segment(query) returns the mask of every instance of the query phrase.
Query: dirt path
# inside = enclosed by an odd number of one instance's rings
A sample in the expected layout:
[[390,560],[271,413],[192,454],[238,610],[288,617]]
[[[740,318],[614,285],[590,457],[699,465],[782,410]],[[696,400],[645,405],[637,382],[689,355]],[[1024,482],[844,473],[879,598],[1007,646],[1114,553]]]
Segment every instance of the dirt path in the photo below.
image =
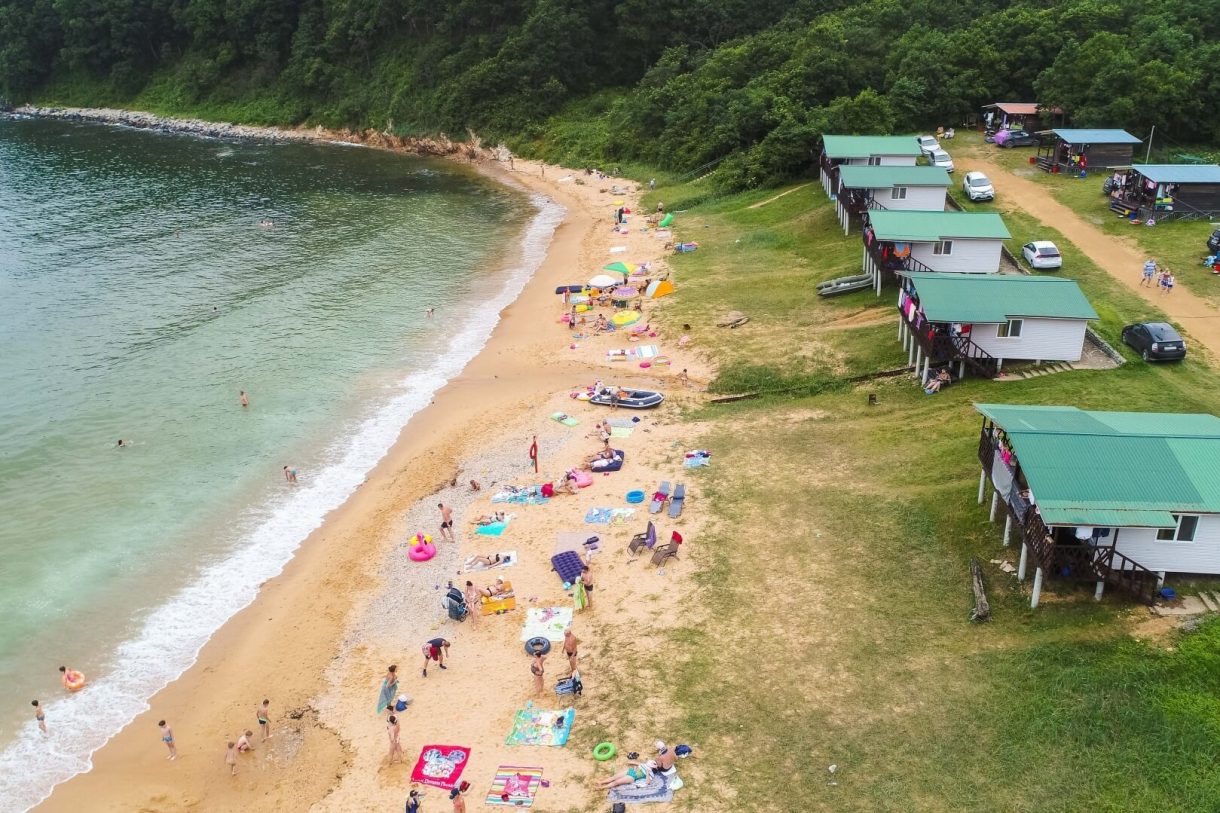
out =
[[1044,186],[1015,174],[971,150],[968,154],[969,169],[982,171],[992,178],[1002,178],[1002,200],[1055,227],[1103,270],[1151,303],[1160,308],[1189,331],[1189,338],[1207,347],[1212,355],[1213,365],[1220,357],[1220,310],[1183,287],[1179,280],[1172,294],[1162,295],[1159,290],[1139,286],[1142,266],[1147,257],[1130,239],[1106,234],[1065,205],[1055,200]]
[[752,209],[759,208],[777,200],[787,195],[805,188],[812,184],[806,183],[787,190],[765,200],[750,205],[745,208]]

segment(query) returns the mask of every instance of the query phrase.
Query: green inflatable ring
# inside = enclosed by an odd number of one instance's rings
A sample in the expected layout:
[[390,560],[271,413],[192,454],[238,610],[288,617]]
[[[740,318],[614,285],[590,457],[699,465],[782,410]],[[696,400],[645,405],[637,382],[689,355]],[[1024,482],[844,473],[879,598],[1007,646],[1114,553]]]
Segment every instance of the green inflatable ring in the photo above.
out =
[[593,757],[599,761],[605,761],[614,757],[616,753],[616,748],[614,744],[607,741],[603,741],[593,748]]

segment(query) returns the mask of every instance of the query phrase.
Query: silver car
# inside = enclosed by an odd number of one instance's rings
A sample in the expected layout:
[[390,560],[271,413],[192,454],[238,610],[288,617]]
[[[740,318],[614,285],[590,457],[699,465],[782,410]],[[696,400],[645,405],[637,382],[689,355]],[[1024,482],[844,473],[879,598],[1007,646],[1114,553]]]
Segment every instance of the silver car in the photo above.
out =
[[968,199],[973,202],[994,200],[995,194],[994,187],[984,173],[976,171],[970,171],[963,178],[963,190]]
[[1047,241],[1034,241],[1024,245],[1022,249],[1023,256],[1032,268],[1039,270],[1049,270],[1062,268],[1062,256],[1053,242]]

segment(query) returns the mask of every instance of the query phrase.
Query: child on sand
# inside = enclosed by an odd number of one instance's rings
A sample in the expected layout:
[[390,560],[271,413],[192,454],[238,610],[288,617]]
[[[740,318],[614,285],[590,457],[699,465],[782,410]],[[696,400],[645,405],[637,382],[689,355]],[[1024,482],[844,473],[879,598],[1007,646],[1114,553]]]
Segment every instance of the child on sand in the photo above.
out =
[[239,738],[236,744],[236,748],[238,752],[244,753],[252,751],[253,747],[250,739],[253,735],[252,730],[245,730],[243,734]]
[[236,776],[237,770],[237,755],[236,744],[232,741],[227,742],[227,748],[225,758],[225,762],[230,768],[231,776]]
[[175,760],[177,756],[176,747],[173,736],[172,730],[165,720],[160,720],[158,724],[161,734],[161,739],[166,745],[169,751],[168,760]]
[[45,714],[40,705],[39,700],[33,700],[32,705],[35,710],[35,718],[42,733],[47,735],[48,731],[45,721]]

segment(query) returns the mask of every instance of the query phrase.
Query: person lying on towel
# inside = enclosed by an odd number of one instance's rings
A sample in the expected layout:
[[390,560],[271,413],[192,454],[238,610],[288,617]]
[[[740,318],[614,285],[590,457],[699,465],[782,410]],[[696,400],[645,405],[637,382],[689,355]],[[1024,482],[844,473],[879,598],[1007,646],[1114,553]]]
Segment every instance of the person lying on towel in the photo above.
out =
[[607,448],[602,451],[586,464],[585,468],[595,471],[601,471],[607,469],[616,462],[621,462],[621,458],[611,449]]
[[497,579],[494,584],[489,585],[479,591],[483,596],[490,598],[501,598],[512,594],[511,588],[507,585],[503,579]]

